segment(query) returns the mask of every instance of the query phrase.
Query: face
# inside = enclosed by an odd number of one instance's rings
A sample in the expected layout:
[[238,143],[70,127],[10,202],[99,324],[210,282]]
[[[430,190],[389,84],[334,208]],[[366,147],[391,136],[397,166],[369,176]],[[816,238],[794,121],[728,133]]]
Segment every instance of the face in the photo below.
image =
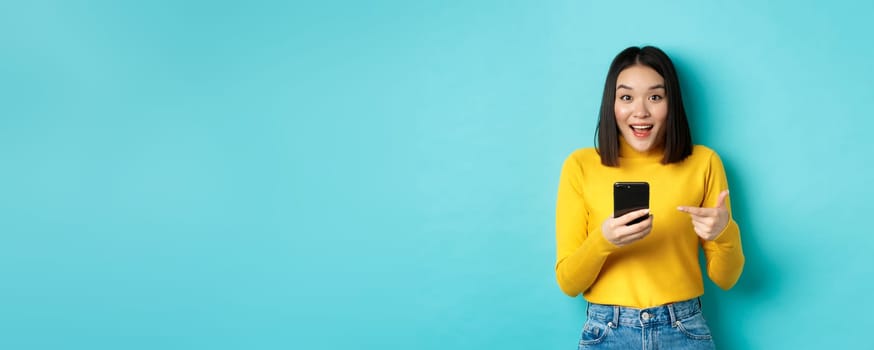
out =
[[622,136],[632,148],[640,152],[645,152],[659,148],[664,144],[668,104],[663,77],[650,67],[642,65],[634,65],[622,70],[617,78],[614,108],[617,126]]

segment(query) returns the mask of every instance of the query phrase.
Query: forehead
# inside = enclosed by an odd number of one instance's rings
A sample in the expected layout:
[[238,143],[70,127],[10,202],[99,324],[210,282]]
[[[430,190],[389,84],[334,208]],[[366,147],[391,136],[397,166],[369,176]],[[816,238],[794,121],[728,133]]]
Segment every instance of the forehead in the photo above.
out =
[[625,85],[631,87],[638,85],[647,87],[660,84],[664,84],[664,78],[652,68],[644,65],[635,65],[628,67],[621,71],[617,78],[617,85]]

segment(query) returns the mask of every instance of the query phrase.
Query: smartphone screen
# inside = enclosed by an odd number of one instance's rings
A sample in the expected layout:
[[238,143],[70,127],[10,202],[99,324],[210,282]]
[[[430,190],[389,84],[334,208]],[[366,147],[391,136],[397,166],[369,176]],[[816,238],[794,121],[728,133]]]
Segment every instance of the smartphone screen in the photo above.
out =
[[[616,182],[614,185],[614,218],[617,218],[628,213],[636,210],[649,208],[649,184],[646,182]],[[626,225],[632,225],[645,220],[649,216],[644,216],[630,222]]]

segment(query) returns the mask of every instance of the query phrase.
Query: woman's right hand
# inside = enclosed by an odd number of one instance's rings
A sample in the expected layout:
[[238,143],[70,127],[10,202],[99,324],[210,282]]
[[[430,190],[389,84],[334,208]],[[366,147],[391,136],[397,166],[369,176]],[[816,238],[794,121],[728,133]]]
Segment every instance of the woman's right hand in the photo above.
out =
[[[649,209],[643,209],[631,212],[617,218],[611,217],[605,220],[602,226],[602,233],[607,240],[615,246],[620,247],[630,244],[645,237],[650,233],[652,228],[653,218],[649,213]],[[648,216],[646,219],[638,223],[628,226],[625,225],[638,218]]]

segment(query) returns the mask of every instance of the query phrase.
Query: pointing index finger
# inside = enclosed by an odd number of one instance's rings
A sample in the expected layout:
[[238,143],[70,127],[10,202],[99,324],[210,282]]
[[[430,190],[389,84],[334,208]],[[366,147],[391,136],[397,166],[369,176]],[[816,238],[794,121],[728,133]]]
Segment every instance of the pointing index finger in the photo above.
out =
[[693,207],[682,206],[678,207],[678,211],[684,212],[691,215],[698,216],[710,216],[711,214],[711,208],[705,208]]

